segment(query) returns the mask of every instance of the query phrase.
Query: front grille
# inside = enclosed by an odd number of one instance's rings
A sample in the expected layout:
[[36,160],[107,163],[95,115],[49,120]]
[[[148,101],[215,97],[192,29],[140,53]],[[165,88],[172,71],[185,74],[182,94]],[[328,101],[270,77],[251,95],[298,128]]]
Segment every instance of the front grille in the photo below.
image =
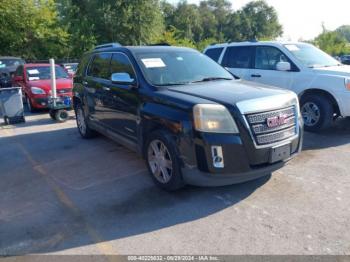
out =
[[[296,135],[297,133],[297,119],[296,110],[294,106],[278,110],[259,113],[249,114],[245,116],[251,129],[254,138],[257,145],[265,145],[275,143],[287,139]],[[274,124],[269,124],[273,119],[277,122]],[[281,120],[283,117],[283,121]]]

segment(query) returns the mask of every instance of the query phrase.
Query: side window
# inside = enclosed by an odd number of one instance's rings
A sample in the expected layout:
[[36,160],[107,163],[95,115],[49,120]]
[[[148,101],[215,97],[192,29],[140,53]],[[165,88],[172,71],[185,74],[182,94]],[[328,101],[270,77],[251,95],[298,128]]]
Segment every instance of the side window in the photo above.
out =
[[223,48],[211,48],[207,50],[206,49],[205,55],[206,55],[215,61],[218,62],[220,56],[222,52]]
[[111,64],[111,74],[116,73],[127,73],[129,74],[131,78],[136,79],[135,73],[134,71],[131,63],[126,55],[121,53],[115,53],[112,55]]
[[257,69],[270,70],[276,70],[276,66],[278,62],[289,62],[288,58],[278,49],[274,47],[261,46],[257,47],[256,46],[255,64],[255,68]]
[[253,48],[251,47],[243,46],[239,46],[237,47],[228,47],[225,54],[223,59],[222,66],[230,68],[251,68],[252,64]]
[[111,55],[110,53],[99,53],[95,55],[90,65],[88,70],[87,75],[94,77],[105,79],[109,79],[110,77],[110,72],[109,67],[110,63]]
[[77,69],[76,76],[80,76],[84,75],[84,72],[91,56],[89,55],[84,55],[80,61],[79,62]]
[[16,71],[15,74],[15,76],[23,76],[23,66],[19,66]]

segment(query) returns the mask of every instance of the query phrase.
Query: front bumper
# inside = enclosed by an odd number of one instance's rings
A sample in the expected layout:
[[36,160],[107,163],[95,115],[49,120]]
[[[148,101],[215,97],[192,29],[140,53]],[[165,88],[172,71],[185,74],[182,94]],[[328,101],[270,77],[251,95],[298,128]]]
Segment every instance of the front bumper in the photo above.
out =
[[[46,95],[34,95],[32,99],[31,99],[33,107],[40,109],[44,109],[49,108],[49,97]],[[59,94],[58,97],[71,97],[72,99],[72,93],[61,93],[63,94]]]
[[[303,131],[301,125],[298,136],[288,140],[282,141],[279,145],[290,144],[291,153],[289,157],[275,163],[271,163],[271,155],[272,147],[255,148],[250,137],[243,132],[239,135],[213,134],[201,134],[195,139],[192,153],[182,154],[182,159],[184,164],[182,170],[183,180],[188,184],[200,186],[220,186],[234,184],[256,179],[268,175],[284,166],[284,164],[297,155],[301,151],[303,139]],[[214,166],[211,147],[213,146],[221,146],[223,152],[224,168],[217,168]]]

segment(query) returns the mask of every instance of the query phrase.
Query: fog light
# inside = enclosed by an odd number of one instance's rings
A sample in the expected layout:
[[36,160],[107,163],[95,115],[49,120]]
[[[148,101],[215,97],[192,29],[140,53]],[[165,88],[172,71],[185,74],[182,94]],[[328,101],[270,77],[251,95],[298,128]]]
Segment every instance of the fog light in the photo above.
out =
[[223,156],[222,147],[220,146],[212,146],[211,148],[212,154],[213,166],[216,168],[224,168],[224,160]]

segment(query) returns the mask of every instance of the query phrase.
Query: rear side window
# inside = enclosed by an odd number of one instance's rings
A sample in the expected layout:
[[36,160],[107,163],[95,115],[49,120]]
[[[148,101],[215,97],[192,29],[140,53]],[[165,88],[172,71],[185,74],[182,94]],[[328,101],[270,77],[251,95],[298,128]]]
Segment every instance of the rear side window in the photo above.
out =
[[109,53],[97,53],[93,58],[92,62],[91,62],[88,70],[87,75],[98,78],[107,79],[111,78],[110,77],[110,72],[109,67],[111,58],[111,54]]
[[217,62],[218,61],[223,49],[224,48],[209,48],[211,49],[206,50],[205,55],[206,55],[212,59]]
[[252,66],[253,47],[247,47],[241,46],[239,47],[228,47],[225,54],[222,62],[222,66],[230,68],[251,68]]
[[114,53],[112,57],[111,64],[111,74],[116,73],[127,73],[129,74],[131,78],[135,79],[135,74],[132,66],[127,56],[121,53]]

